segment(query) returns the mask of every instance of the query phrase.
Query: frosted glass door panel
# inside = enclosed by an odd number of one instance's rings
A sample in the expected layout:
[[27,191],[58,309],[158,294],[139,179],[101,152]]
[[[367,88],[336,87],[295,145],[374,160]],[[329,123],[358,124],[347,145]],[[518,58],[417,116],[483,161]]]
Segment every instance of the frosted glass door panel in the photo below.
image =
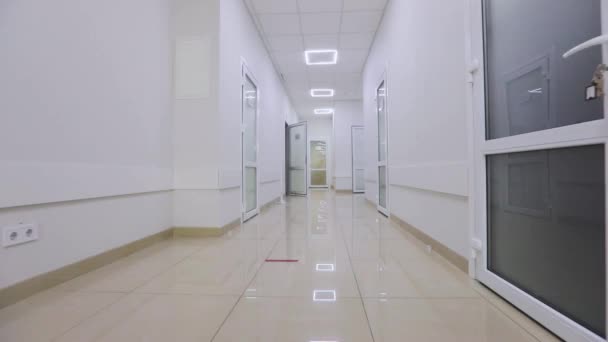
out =
[[377,104],[378,126],[378,161],[386,161],[387,147],[386,115],[386,90],[383,81],[377,91]]
[[327,153],[328,151],[327,142],[323,140],[311,140],[310,143],[310,185],[314,187],[323,187],[327,186],[328,182],[327,177]]
[[365,152],[364,129],[363,127],[352,127],[352,166],[353,170],[352,174],[353,180],[353,192],[364,192],[365,188],[365,182],[364,178],[365,172]]
[[311,169],[326,169],[326,161],[327,163],[326,157],[327,147],[325,141],[311,141]]
[[311,185],[314,186],[326,186],[327,184],[327,176],[326,171],[322,170],[314,170],[312,171],[311,172]]
[[243,121],[245,128],[243,145],[245,162],[256,162],[257,156],[256,136],[257,132],[256,122],[257,118],[257,89],[249,77],[245,77],[246,81],[245,80],[243,99]]

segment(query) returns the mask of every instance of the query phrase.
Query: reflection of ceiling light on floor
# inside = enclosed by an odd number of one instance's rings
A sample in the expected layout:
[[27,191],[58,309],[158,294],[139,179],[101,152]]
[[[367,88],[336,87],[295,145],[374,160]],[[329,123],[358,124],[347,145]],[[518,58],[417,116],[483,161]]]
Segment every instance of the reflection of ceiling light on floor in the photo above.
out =
[[314,290],[313,295],[313,301],[318,302],[335,302],[336,300],[336,291],[334,290]]
[[335,265],[333,264],[316,264],[316,271],[323,272],[334,272],[335,270]]

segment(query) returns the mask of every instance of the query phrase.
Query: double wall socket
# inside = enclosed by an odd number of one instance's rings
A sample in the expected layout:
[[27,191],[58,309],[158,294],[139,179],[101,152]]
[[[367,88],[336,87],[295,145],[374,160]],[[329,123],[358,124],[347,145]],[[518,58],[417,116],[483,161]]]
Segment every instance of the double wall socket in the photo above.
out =
[[14,226],[6,227],[2,229],[2,243],[3,247],[8,247],[22,244],[37,240],[39,236],[39,229],[37,224],[20,224]]

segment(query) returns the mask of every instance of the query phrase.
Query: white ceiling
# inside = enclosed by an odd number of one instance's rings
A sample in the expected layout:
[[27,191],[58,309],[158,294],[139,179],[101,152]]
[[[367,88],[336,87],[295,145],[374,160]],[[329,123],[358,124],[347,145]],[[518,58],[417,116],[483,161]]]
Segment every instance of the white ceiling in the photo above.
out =
[[[254,18],[275,65],[284,78],[287,89],[296,110],[302,119],[314,118],[313,109],[333,107],[335,101],[361,99],[361,73],[383,13],[387,0],[245,0]],[[339,54],[337,65],[320,65],[306,66],[304,54],[305,49],[337,49]],[[330,99],[311,98],[310,88],[332,88],[336,90],[336,95]]]

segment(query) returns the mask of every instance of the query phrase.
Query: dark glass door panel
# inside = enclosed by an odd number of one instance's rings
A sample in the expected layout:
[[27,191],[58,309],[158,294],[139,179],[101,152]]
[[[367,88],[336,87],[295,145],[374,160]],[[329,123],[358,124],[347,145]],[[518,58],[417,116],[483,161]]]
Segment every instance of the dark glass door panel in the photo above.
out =
[[605,296],[606,280],[605,245],[605,177],[604,144],[587,146],[492,155],[487,157],[488,193],[488,269],[536,298],[599,335],[605,338]]

